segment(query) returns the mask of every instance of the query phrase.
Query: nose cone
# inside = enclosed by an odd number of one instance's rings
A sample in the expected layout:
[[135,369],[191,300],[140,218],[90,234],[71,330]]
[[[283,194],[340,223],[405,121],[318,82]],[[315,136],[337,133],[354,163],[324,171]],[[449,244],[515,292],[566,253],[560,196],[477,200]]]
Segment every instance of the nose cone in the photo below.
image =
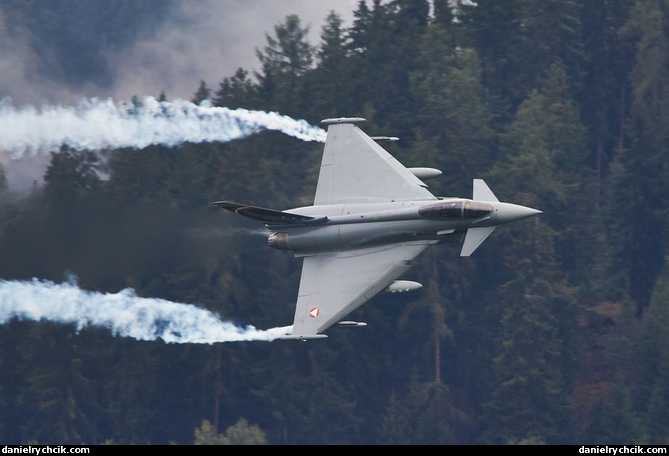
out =
[[509,223],[531,217],[542,213],[542,211],[527,207],[508,203],[495,203],[495,211],[498,223]]

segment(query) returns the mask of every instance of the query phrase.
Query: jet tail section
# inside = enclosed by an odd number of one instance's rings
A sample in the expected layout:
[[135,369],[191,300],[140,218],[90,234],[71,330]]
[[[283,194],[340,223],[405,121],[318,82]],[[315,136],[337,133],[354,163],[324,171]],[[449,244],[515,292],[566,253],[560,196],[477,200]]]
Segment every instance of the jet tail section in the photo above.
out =
[[216,206],[222,208],[251,219],[269,225],[281,225],[303,223],[318,221],[319,219],[313,217],[300,215],[287,212],[279,211],[224,201],[212,203]]

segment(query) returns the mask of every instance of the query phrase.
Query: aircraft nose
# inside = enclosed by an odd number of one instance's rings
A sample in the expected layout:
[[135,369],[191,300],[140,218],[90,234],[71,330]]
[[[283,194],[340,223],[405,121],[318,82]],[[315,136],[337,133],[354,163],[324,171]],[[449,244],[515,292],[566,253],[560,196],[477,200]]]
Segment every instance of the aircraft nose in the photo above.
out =
[[498,223],[509,223],[531,217],[542,213],[542,211],[527,207],[508,203],[495,203],[495,212],[497,217]]

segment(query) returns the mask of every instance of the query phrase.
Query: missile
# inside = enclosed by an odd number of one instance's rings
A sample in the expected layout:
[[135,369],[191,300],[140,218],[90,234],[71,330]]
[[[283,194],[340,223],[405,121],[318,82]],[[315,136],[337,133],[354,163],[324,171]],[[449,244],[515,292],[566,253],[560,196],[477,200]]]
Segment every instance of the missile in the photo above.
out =
[[349,321],[340,321],[336,324],[339,326],[359,326],[357,327],[367,326],[367,324],[363,322]]
[[298,335],[286,334],[282,336],[277,339],[284,340],[296,340],[303,341],[317,339],[324,339],[328,337],[328,336],[324,334],[320,334],[304,335],[306,336]]
[[418,167],[414,168],[408,168],[409,171],[417,177],[422,180],[427,180],[435,178],[442,175],[442,171],[434,168]]
[[370,138],[376,141],[380,141],[384,140],[391,141],[399,141],[399,137],[383,136],[375,136]]
[[349,118],[343,117],[339,118],[330,118],[322,120],[321,123],[324,124],[328,125],[335,124],[344,124],[351,123],[351,124],[364,122],[367,120],[366,119],[358,117]]
[[402,293],[414,291],[422,288],[422,284],[413,281],[401,280],[396,280],[390,285],[381,292],[381,294]]

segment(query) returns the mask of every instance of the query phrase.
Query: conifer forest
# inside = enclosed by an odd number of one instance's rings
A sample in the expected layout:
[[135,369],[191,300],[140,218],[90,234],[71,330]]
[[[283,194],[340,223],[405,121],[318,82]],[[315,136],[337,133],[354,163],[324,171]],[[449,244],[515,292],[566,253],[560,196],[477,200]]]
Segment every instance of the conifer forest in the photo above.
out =
[[[349,316],[369,325],[363,328],[330,328],[326,340],[179,344],[120,337],[105,329],[15,318],[0,326],[0,444],[191,444],[195,443],[350,444],[669,444],[669,13],[668,0],[361,0],[348,24],[335,12],[326,17],[318,42],[309,42],[308,27],[298,15],[289,15],[265,34],[265,45],[256,49],[256,68],[241,68],[217,81],[193,80],[193,103],[280,113],[315,125],[329,117],[364,117],[363,132],[401,138],[381,145],[407,167],[434,167],[444,174],[428,183],[433,195],[471,197],[473,178],[483,178],[500,200],[540,209],[542,215],[498,229],[470,258],[460,258],[457,243],[428,248],[405,278],[424,284],[418,293],[378,296]],[[211,205],[225,199],[280,210],[312,204],[324,145],[265,130],[236,141],[83,151],[66,146],[53,153],[43,181],[26,194],[12,191],[0,166],[0,279],[5,281],[48,280],[61,284],[74,274],[81,289],[111,294],[130,287],[140,296],[198,305],[240,325],[268,328],[292,324],[303,260],[268,247],[264,227]],[[19,33],[40,52],[43,69],[71,82],[85,77],[103,81],[109,74],[95,56],[144,35],[174,1],[81,1],[57,2],[1,0],[4,23],[0,43]],[[171,99],[159,86],[151,96]]]

